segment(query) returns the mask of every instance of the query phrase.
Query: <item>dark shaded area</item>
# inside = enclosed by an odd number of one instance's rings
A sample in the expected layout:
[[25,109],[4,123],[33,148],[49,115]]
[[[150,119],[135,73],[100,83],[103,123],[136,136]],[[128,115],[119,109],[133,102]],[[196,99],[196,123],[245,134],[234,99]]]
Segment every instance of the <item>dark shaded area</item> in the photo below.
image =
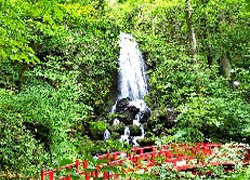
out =
[[35,139],[40,142],[43,143],[44,143],[45,148],[47,149],[45,150],[49,150],[49,146],[51,142],[51,130],[49,126],[50,125],[46,125],[36,122],[25,122],[23,123],[27,130],[28,130],[33,134]]

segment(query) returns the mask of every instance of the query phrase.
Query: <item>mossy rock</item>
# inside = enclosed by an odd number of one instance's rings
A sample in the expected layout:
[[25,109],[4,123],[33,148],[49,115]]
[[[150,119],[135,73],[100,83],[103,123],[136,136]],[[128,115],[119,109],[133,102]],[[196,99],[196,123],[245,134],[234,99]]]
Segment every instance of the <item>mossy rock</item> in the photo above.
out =
[[91,139],[94,140],[103,140],[104,138],[104,132],[106,131],[98,131],[100,132],[91,133]]
[[115,140],[120,138],[120,134],[116,132],[112,132],[111,138]]
[[155,139],[153,138],[149,138],[151,137],[147,138],[139,139],[137,141],[140,146],[145,147],[143,146],[148,146],[155,145]]
[[115,132],[121,135],[124,134],[125,125],[122,123],[118,123],[120,124],[109,126],[108,129],[111,133],[113,133]]
[[141,136],[142,134],[140,127],[136,125],[130,125],[129,128],[131,137],[132,136]]
[[107,125],[105,122],[100,121],[98,122],[90,122],[90,127],[91,139],[96,140],[103,140],[104,136],[104,132],[106,131]]

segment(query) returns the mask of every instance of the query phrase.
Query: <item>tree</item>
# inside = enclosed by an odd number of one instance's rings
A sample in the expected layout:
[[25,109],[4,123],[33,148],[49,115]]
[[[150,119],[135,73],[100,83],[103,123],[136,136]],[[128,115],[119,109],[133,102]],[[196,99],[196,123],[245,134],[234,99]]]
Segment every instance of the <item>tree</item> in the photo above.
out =
[[190,50],[191,55],[193,59],[194,64],[197,64],[197,44],[196,37],[193,25],[192,18],[193,13],[192,10],[191,4],[191,0],[186,0],[186,7],[185,5],[186,9],[185,8],[186,16],[186,21],[188,29],[188,35]]

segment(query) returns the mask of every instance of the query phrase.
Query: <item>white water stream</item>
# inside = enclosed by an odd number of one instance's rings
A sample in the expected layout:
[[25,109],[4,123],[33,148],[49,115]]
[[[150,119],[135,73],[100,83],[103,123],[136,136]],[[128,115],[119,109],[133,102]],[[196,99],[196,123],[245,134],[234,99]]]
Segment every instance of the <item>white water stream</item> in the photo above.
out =
[[[120,141],[126,142],[138,146],[136,140],[140,138],[144,138],[145,135],[143,127],[140,122],[141,116],[141,112],[147,109],[146,103],[142,99],[148,92],[145,63],[143,59],[137,43],[135,42],[134,38],[130,35],[125,33],[121,33],[118,41],[120,48],[120,54],[118,63],[119,65],[118,89],[118,96],[117,100],[121,100],[121,99],[129,97],[132,101],[130,102],[129,106],[133,106],[139,109],[140,111],[136,116],[136,117],[133,121],[133,125],[137,125],[141,131],[141,136],[131,137],[129,128],[126,125],[123,136],[121,135]],[[105,132],[104,139],[110,138],[110,132]],[[113,120],[113,125],[117,125],[121,122],[117,119]],[[117,101],[110,112],[114,113],[116,111],[116,107]],[[131,138],[131,143],[130,141]]]
[[120,47],[119,65],[120,69],[119,74],[119,91],[120,93],[118,97],[118,101],[120,99],[129,97],[133,100],[142,99],[147,93],[147,85],[145,69],[145,64],[140,51],[137,44],[132,36],[128,34],[122,33],[120,35],[119,45]]

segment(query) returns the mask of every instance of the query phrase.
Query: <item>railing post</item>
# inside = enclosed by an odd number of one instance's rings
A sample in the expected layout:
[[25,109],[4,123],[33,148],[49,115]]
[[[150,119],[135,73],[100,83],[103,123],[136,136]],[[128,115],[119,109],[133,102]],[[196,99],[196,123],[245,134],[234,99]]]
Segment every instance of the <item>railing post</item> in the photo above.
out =
[[163,154],[163,150],[161,149],[160,148],[159,156],[162,156]]
[[71,180],[71,177],[69,173],[68,173],[66,177],[66,180]]
[[141,148],[140,147],[139,152],[141,156],[143,154],[143,150],[145,149]]
[[108,180],[109,179],[109,175],[107,171],[104,171],[103,180]]
[[79,171],[80,160],[79,162],[79,160],[76,160],[75,165],[76,169],[76,173],[80,172]]
[[85,175],[86,180],[90,180],[90,173],[88,172],[86,172]]
[[156,154],[154,152],[152,155],[152,160],[150,161],[154,164],[152,165],[155,165],[156,160],[155,162],[156,158]]
[[88,164],[87,166],[87,161],[86,159],[83,163],[83,167],[85,171],[85,178],[86,180],[90,180],[90,173],[86,171]]
[[152,147],[152,151],[155,152],[156,150],[156,148],[154,147]]
[[130,161],[131,159],[131,153],[129,152],[128,151],[126,156]]
[[43,170],[41,172],[41,180],[44,180],[45,174]]
[[116,161],[117,159],[117,153],[114,153],[113,156],[113,160]]
[[110,153],[108,152],[106,156],[106,159],[108,163],[110,160]]
[[96,176],[97,178],[99,176],[100,168],[101,170],[100,166],[97,166],[96,171]]
[[83,163],[83,168],[86,169],[87,169],[87,161],[86,159]]
[[50,180],[54,180],[54,171],[52,171],[48,174],[50,175]]
[[136,163],[139,162],[140,162],[141,158],[141,156],[139,155],[137,156],[136,157]]
[[134,147],[134,156],[137,155],[137,147]]
[[94,177],[98,177],[98,171],[96,170],[94,171],[92,171],[92,176]]

